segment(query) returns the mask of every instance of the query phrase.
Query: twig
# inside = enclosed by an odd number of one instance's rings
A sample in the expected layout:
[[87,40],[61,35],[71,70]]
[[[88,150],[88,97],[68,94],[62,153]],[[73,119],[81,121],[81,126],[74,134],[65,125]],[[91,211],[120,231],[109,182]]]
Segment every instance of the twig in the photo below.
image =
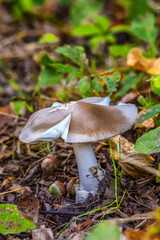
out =
[[24,190],[24,187],[23,187],[16,189],[4,192],[0,193],[0,195],[2,195],[10,193],[17,191]]
[[80,212],[66,211],[56,210],[58,211],[54,210],[49,211],[47,210],[40,210],[40,212],[39,210],[40,214],[45,214],[43,215],[50,214],[56,214],[61,215],[59,214],[66,215],[72,215],[77,216],[83,214],[84,214],[84,212]]
[[17,116],[13,114],[7,113],[0,111],[0,115],[2,115],[14,118],[19,119],[26,120],[24,121],[28,120],[26,118]]
[[51,222],[52,224],[56,225],[58,224],[54,222],[49,219],[42,217],[40,217],[40,219]]

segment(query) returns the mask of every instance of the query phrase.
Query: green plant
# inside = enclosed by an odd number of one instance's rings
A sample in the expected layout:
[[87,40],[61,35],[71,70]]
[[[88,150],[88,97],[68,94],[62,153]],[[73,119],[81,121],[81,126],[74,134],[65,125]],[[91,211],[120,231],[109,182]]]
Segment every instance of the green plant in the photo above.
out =
[[70,16],[70,25],[75,27],[87,20],[91,18],[93,18],[97,16],[99,12],[102,8],[103,4],[103,0],[97,1],[99,0],[93,0],[95,1],[89,0],[88,1],[82,0],[75,0],[77,1],[72,0],[71,3],[70,12],[69,10]]
[[13,14],[16,19],[21,19],[25,13],[32,12],[35,6],[40,5],[42,5],[44,2],[44,0],[26,0],[28,1],[24,0],[1,0],[1,2],[9,2],[11,5],[11,9]]
[[[66,45],[55,49],[56,53],[60,54],[64,57],[59,61],[50,57],[47,53],[42,54],[38,60],[38,62],[42,67],[42,69],[38,79],[37,87],[48,86],[53,86],[62,83],[62,79],[65,79],[65,86],[69,86],[67,85],[72,83],[70,82],[73,80],[76,87],[79,91],[83,97],[90,97],[94,93],[100,94],[107,90],[110,96],[116,91],[117,87],[117,83],[120,79],[120,74],[116,70],[112,69],[107,70],[102,72],[98,74],[95,69],[91,68],[84,49],[82,46],[76,46]],[[66,64],[69,62],[71,64]]]
[[132,71],[127,74],[125,76],[120,83],[120,86],[119,84],[120,89],[115,93],[114,97],[116,98],[122,96],[124,96],[128,91],[136,86],[137,86],[137,85],[141,80],[144,76],[144,73],[138,73],[134,71]]
[[[153,117],[154,117],[154,120],[157,126],[157,128],[148,132],[140,137],[136,142],[135,146],[135,150],[136,150],[142,153],[149,154],[157,152],[160,152],[160,124],[158,116],[159,116],[160,112],[160,104],[157,104],[153,106],[149,106],[149,107],[138,119],[136,125],[136,127],[140,125],[144,120],[147,120]],[[149,79],[151,82],[152,90],[159,95],[160,91],[159,89],[160,83],[160,75],[152,77]],[[147,107],[147,104],[146,105]]]
[[147,43],[148,45],[148,55],[149,57],[153,57],[156,55],[157,51],[156,40],[157,42],[157,35],[158,31],[156,25],[156,19],[154,14],[152,13],[147,13],[144,15],[138,15],[140,16],[133,18],[130,24],[131,25],[127,24],[119,25],[112,28],[111,31],[114,34],[122,32],[125,32],[132,36],[133,40],[138,42],[139,40],[139,44],[143,43]]
[[28,230],[36,228],[36,225],[31,221],[26,218],[23,217],[20,212],[17,208],[17,206],[10,204],[0,204],[0,217],[1,221],[0,228],[0,233],[4,235],[11,234],[16,234],[27,231]]
[[73,29],[72,34],[76,36],[85,37],[89,37],[89,43],[91,48],[93,52],[98,52],[99,50],[99,45],[102,43],[115,43],[116,40],[113,34],[109,31],[110,20],[108,17],[104,16],[100,15],[102,16],[97,16],[92,20],[86,22],[88,23],[84,23],[77,26]]
[[55,43],[59,41],[58,37],[51,33],[47,33],[43,34],[43,36],[39,39],[39,43]]
[[2,70],[5,71],[6,74],[8,79],[8,84],[17,92],[17,96],[15,97],[14,95],[11,99],[12,103],[13,101],[13,106],[16,113],[18,115],[26,108],[31,112],[33,112],[33,105],[27,101],[26,102],[27,96],[30,100],[30,96],[24,93],[22,89],[20,87],[16,80],[14,72],[9,68],[3,60],[3,59],[0,58],[0,69],[4,69]]
[[97,224],[91,231],[84,239],[85,240],[97,240],[101,239],[104,240],[102,239],[113,240],[120,240],[120,231],[117,225],[113,222],[105,221],[105,222]]

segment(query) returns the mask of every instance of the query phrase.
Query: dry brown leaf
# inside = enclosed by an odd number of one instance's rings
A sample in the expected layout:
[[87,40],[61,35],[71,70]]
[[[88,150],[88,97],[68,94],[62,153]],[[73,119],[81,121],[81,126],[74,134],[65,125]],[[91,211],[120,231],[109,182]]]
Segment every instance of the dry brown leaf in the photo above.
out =
[[128,66],[133,68],[147,73],[151,75],[155,75],[160,74],[160,58],[148,59],[144,58],[142,54],[142,51],[138,48],[134,48],[130,50],[127,57],[127,64]]
[[36,224],[38,223],[39,217],[39,207],[40,209],[39,201],[33,194],[26,190],[25,190],[23,194],[23,198],[20,200],[18,205],[20,210],[21,210],[21,213],[25,216],[23,217],[27,218],[32,221]]
[[[121,150],[121,154],[138,153],[134,148],[135,145],[129,141],[125,138],[120,135],[117,135],[115,136],[111,138],[110,137],[111,143],[112,147],[113,145],[112,151],[113,149],[113,154],[115,150],[114,145],[114,143],[117,147],[118,146],[120,142]],[[148,155],[147,156],[151,161],[155,161],[154,158]],[[115,157],[115,159],[119,159],[117,158]],[[115,155],[116,157],[116,152]]]
[[[147,120],[142,121],[144,122],[140,124],[139,127],[141,128],[145,127],[143,128],[150,129],[155,127],[155,123],[153,119],[154,118],[151,118]],[[148,109],[143,108],[145,109],[143,109],[139,112],[138,113],[137,119],[138,118]]]
[[45,227],[47,226],[44,225],[40,226],[40,228],[34,229],[32,231],[32,239],[35,240],[54,240],[53,233],[51,229],[52,228],[47,228]]
[[14,111],[13,110],[10,105],[6,105],[8,106],[4,106],[0,107],[0,130],[4,128],[5,126],[10,125],[14,125],[16,121],[16,118],[13,116],[16,116]]
[[133,177],[134,179],[138,179],[144,177],[145,177],[151,174],[156,176],[160,177],[160,171],[156,170],[152,165],[152,163],[148,156],[144,154],[140,153],[134,153],[130,154],[125,154],[127,155],[122,154],[121,157],[119,164],[123,169],[123,174],[126,175]]
[[125,232],[125,237],[126,235],[127,240],[144,240],[144,235],[145,237],[146,232],[141,230],[135,230],[128,228],[127,228]]
[[[136,151],[134,149],[134,144],[130,142],[125,138],[120,135],[117,135],[113,137],[111,139],[110,137],[111,143],[114,147],[114,143],[117,145],[115,146],[119,145],[120,142],[121,148],[121,153],[127,154],[128,153],[136,153]],[[112,148],[113,150],[115,149],[113,148]],[[114,158],[117,159],[119,158]]]
[[[4,179],[0,187],[0,191],[3,189],[5,189],[11,186],[13,181],[13,177],[9,177],[5,179]],[[4,170],[4,169],[3,168],[3,170]]]
[[[119,160],[118,163],[122,168],[123,166],[123,173],[124,175],[128,175],[136,179],[147,176],[151,174],[156,176],[160,176],[160,172],[153,167],[152,168],[152,164],[154,160],[154,158],[148,155],[143,154],[139,153],[134,150],[134,144],[130,142],[126,139],[120,135],[118,135],[116,136],[111,138],[112,156],[113,154],[114,159]],[[118,147],[120,142],[121,149],[121,153],[118,152],[116,148]]]
[[121,98],[121,102],[126,103],[130,102],[136,99],[138,95],[137,92],[134,92],[132,91],[128,93]]
[[[154,219],[152,224],[149,224],[145,230],[146,231],[140,230],[136,230],[128,228],[125,231],[125,235],[127,239],[128,240],[160,240],[160,209],[158,208],[154,213]],[[146,218],[150,217],[149,216],[149,214],[147,214]]]

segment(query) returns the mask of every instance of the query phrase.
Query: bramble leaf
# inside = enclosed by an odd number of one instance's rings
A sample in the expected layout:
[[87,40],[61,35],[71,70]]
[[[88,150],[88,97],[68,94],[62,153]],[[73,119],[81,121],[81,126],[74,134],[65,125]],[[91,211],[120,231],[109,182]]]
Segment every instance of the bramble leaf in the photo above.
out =
[[88,65],[88,60],[87,60],[85,52],[83,47],[81,46],[74,46],[67,45],[60,47],[56,49],[56,52],[65,56],[72,60],[72,61],[78,65],[78,66],[83,67],[86,65]]
[[62,75],[62,74],[58,72],[54,69],[50,67],[47,67],[43,69],[42,70],[39,76],[38,81],[38,85],[39,87],[44,86],[51,87],[60,83],[61,83]]
[[91,84],[89,80],[89,77],[87,76],[85,76],[79,80],[78,84],[78,88],[80,92],[84,98],[86,97],[90,97],[91,95],[92,90],[91,88]]
[[31,221],[27,219],[22,216],[20,211],[17,208],[17,206],[10,204],[0,204],[0,233],[4,235],[11,234],[16,234],[27,231],[28,230],[36,228],[36,225]]
[[140,82],[144,75],[144,73],[137,74],[134,72],[130,72],[121,82],[120,84],[121,86],[120,90],[114,95],[117,97],[122,96],[126,93],[135,85]]
[[148,109],[141,115],[140,116],[137,121],[136,123],[136,127],[140,125],[143,121],[147,120],[153,117],[157,114],[160,113],[160,104],[156,104],[158,105],[155,105]]
[[[119,230],[117,225],[115,223],[107,222],[102,222],[104,223],[97,224],[90,233],[90,234],[87,235],[84,240],[93,240],[91,239],[97,240],[101,239],[114,240],[119,240],[120,238],[120,230]],[[106,237],[107,235],[107,239]]]
[[57,63],[56,65],[56,69],[60,72],[68,73],[75,72],[78,70],[77,68],[71,65],[64,65],[66,64]]
[[148,154],[160,152],[160,127],[159,127],[155,129],[150,131],[147,133],[143,135],[136,141],[135,148],[136,151],[146,154]]
[[120,79],[120,74],[117,72],[113,71],[113,74],[111,70],[107,70],[109,71],[102,72],[104,73],[100,76],[102,80],[106,83],[108,89],[109,95],[110,97],[114,91],[115,92],[117,89],[117,83]]

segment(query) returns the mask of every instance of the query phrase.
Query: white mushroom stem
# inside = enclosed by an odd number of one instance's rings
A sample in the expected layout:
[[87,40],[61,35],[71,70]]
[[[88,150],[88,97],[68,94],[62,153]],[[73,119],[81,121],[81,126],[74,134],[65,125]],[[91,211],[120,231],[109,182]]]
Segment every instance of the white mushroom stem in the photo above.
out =
[[79,195],[82,195],[80,196],[76,196],[76,197],[77,202],[83,202],[89,193],[93,193],[93,194],[97,193],[98,187],[99,182],[96,177],[94,177],[90,170],[91,167],[98,167],[98,164],[96,159],[95,154],[92,148],[91,144],[87,143],[74,143],[73,146],[77,163],[79,173],[80,183],[80,190]]

